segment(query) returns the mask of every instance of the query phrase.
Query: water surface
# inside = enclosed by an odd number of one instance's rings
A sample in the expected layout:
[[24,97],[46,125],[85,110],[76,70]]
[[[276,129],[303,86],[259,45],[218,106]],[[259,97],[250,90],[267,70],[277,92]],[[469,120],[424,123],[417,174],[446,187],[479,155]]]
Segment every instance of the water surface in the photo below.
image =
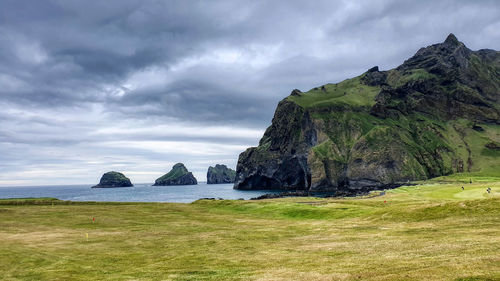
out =
[[61,200],[82,201],[108,201],[131,202],[172,202],[187,203],[192,202],[201,198],[248,199],[268,193],[274,193],[271,191],[242,191],[233,189],[233,184],[213,184],[199,183],[198,185],[182,186],[151,186],[151,184],[137,184],[133,187],[119,188],[90,188],[90,185],[39,186],[5,187],[0,187],[0,198],[54,197]]

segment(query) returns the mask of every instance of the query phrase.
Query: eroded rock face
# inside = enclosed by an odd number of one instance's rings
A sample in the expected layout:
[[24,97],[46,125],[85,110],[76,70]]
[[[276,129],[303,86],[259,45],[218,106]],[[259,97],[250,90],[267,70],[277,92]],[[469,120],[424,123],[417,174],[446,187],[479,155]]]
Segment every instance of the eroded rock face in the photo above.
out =
[[106,188],[125,187],[131,187],[133,186],[129,178],[128,178],[123,174],[118,172],[112,171],[106,173],[102,176],[98,185],[91,187],[94,188]]
[[215,167],[210,166],[208,169],[207,174],[207,184],[215,184],[234,183],[236,172],[225,165],[222,165],[216,164]]
[[310,185],[310,174],[307,162],[307,157],[309,149],[316,144],[316,132],[309,116],[302,108],[293,102],[284,99],[278,106],[272,124],[266,131],[257,148],[250,148],[240,154],[236,173],[235,188],[242,189],[304,189]]
[[159,178],[155,182],[154,186],[159,186],[180,185],[196,185],[197,181],[191,172],[189,172],[185,166],[181,163],[176,163],[173,167],[171,171]]
[[[393,187],[409,181],[474,170],[474,162],[479,156],[471,152],[477,143],[482,143],[478,149],[487,149],[486,154],[495,155],[491,143],[500,143],[490,131],[500,124],[500,55],[498,51],[488,50],[470,51],[451,34],[444,42],[420,49],[415,55],[393,70],[381,71],[376,66],[358,77],[335,84],[327,84],[304,93],[297,90],[278,104],[271,126],[267,129],[258,146],[247,150],[239,155],[234,189],[269,189],[323,191],[333,191],[339,194],[353,194],[380,188]],[[479,126],[485,130],[476,130]]]

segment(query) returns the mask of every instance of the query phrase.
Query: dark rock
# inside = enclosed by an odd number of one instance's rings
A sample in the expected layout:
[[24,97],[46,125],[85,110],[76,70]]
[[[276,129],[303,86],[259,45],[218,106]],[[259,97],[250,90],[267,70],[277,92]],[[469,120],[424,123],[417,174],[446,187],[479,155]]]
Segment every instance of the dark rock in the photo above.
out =
[[294,89],[291,93],[292,96],[301,96],[302,94],[302,92],[300,90],[296,89]]
[[472,128],[474,130],[479,132],[483,132],[484,130],[484,128],[478,125],[474,124]]
[[500,150],[500,144],[494,142],[490,142],[486,144],[485,147],[492,150]]
[[444,42],[444,44],[455,45],[455,46],[460,44],[459,40],[456,37],[453,33],[450,33],[447,37]]
[[257,148],[250,148],[240,154],[236,172],[235,189],[283,189],[294,190],[307,188],[310,182],[310,177],[307,162],[307,154],[310,147],[316,145],[316,132],[308,114],[299,106],[293,102],[286,100],[279,102],[272,124],[266,131]]
[[214,167],[210,166],[208,169],[207,174],[207,184],[215,184],[234,183],[236,172],[225,165],[220,165],[218,164]]
[[126,187],[131,187],[133,186],[129,178],[128,178],[121,173],[113,171],[103,174],[103,175],[100,180],[99,184],[92,187],[93,188],[107,188]]
[[308,197],[309,195],[309,193],[305,191],[287,191],[289,192],[273,193],[266,194],[256,197],[249,199],[251,200],[255,200],[272,199],[290,197]]
[[378,66],[375,66],[367,71],[362,78],[362,80],[366,85],[373,86],[380,86],[386,84],[387,74],[383,72],[378,71]]
[[173,167],[171,171],[156,180],[154,186],[159,186],[180,185],[196,185],[197,181],[191,172],[189,172],[185,166],[181,163],[176,163]]

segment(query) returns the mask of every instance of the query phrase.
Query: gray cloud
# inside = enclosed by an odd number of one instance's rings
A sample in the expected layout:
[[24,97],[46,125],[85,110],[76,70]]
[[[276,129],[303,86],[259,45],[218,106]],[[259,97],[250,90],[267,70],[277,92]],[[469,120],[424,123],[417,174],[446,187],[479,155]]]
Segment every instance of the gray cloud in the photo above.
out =
[[[129,171],[136,181],[151,181],[152,172],[158,173],[177,161],[187,162],[201,181],[207,166],[219,162],[235,165],[239,151],[258,142],[261,133],[270,122],[276,104],[294,88],[306,90],[325,83],[336,82],[360,74],[374,65],[387,69],[397,66],[421,47],[442,41],[451,31],[471,49],[489,48],[500,49],[500,3],[494,0],[474,1],[451,0],[439,1],[196,1],[143,1],[135,0],[93,1],[23,1],[5,0],[0,2],[0,153],[0,185],[17,184],[68,183],[88,182],[89,176],[113,168]],[[73,166],[71,175],[62,175],[57,172]],[[178,151],[165,147],[178,146]]]

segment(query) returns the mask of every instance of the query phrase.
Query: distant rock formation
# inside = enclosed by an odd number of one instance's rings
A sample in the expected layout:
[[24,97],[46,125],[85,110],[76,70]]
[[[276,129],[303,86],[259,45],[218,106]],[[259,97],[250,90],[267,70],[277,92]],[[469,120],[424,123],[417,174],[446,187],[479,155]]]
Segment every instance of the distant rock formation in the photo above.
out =
[[207,184],[217,184],[230,183],[234,183],[236,172],[225,165],[220,165],[218,164],[214,167],[210,166],[208,169],[207,174]]
[[127,187],[131,187],[133,186],[129,178],[128,178],[123,174],[118,172],[112,171],[111,171],[104,174],[103,175],[100,180],[99,184],[92,187],[93,188],[108,188]]
[[189,172],[185,166],[181,163],[176,163],[173,167],[171,171],[156,180],[154,186],[159,186],[180,185],[197,185],[197,181],[191,172]]

